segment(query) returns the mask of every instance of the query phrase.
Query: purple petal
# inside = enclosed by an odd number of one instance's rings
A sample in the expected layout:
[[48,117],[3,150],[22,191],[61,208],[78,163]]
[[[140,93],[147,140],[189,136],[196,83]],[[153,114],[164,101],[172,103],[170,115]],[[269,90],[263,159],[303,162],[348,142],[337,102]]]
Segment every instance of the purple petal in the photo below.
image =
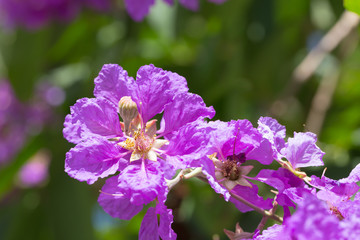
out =
[[162,240],[176,240],[177,234],[172,230],[171,225],[173,223],[173,219],[172,210],[167,208],[165,204],[166,198],[167,197],[168,189],[166,185],[164,185],[164,186],[158,197],[158,203],[156,206],[156,213],[161,215],[160,216],[159,227],[158,231],[160,236]]
[[294,202],[297,204],[302,203],[304,200],[304,196],[306,196],[310,194],[316,195],[316,191],[315,189],[311,190],[307,188],[298,188],[295,187],[291,188],[285,189],[283,193],[287,196]]
[[151,7],[155,4],[155,0],[125,0],[125,6],[130,16],[136,21],[142,21],[149,13]]
[[283,231],[284,227],[284,225],[280,225],[276,224],[272,226],[263,231],[261,235],[255,237],[254,240],[276,240],[274,239],[281,240],[291,240],[291,238],[290,237],[285,235]]
[[[231,154],[232,156],[233,150],[232,151],[235,137],[234,133],[235,127],[235,122],[233,121],[229,123],[227,122],[223,122],[218,120],[216,121],[212,121],[208,123],[209,127],[213,129],[214,130],[210,132],[210,143],[209,143],[211,148],[210,152],[212,153],[217,152],[221,154],[227,156],[224,154]],[[230,142],[231,142],[233,143],[228,143],[228,144],[224,150],[227,152],[223,153],[223,147],[225,143]]]
[[[360,213],[358,208],[355,209],[357,210],[353,209],[349,210],[353,213],[342,221],[340,223],[341,238],[338,238],[342,240],[353,239],[358,239],[360,234]],[[360,203],[355,203],[358,204]]]
[[305,185],[302,179],[301,179],[297,177],[292,173],[289,170],[282,168],[277,169],[279,170],[262,169],[254,179],[258,181],[260,181],[269,185],[281,192],[288,188],[295,187],[301,188]]
[[157,114],[161,113],[164,109],[165,105],[169,103],[174,99],[176,95],[188,91],[187,83],[185,78],[175,73],[169,71],[165,71],[160,68],[157,68],[153,65],[142,66],[137,72],[137,76],[138,96],[136,100],[138,105],[139,111],[143,119],[143,122],[146,122]]
[[299,204],[297,211],[286,221],[285,226],[285,230],[292,238],[302,240],[334,239],[338,239],[339,227],[339,220],[334,216],[329,213],[326,204],[318,199],[314,196],[310,194],[311,195],[306,195],[303,202]]
[[102,68],[97,78],[94,79],[95,85],[94,94],[97,98],[102,97],[109,100],[117,109],[118,103],[123,96],[134,96],[136,91],[136,86],[135,82],[133,78],[128,76],[128,74],[123,68],[116,64],[105,64]]
[[188,124],[182,127],[174,134],[173,134],[171,139],[169,139],[169,145],[165,152],[167,161],[169,164],[173,165],[174,169],[183,169],[192,166],[192,163],[209,154],[207,147],[209,140],[209,133],[211,129],[208,124],[203,122],[201,120]]
[[115,173],[115,172],[124,168],[128,161],[122,158],[126,151],[120,147],[116,146],[116,144],[110,142],[104,139],[96,138],[97,139],[92,139],[77,145],[68,152],[66,153],[65,170],[70,176],[80,181],[87,181],[88,184],[92,184],[99,178],[103,178]]
[[274,159],[273,154],[272,147],[269,141],[265,139],[262,141],[261,141],[260,145],[252,150],[246,155],[247,159],[253,159],[258,161],[262,164],[264,165],[268,165],[272,163]]
[[184,93],[176,96],[173,102],[165,106],[163,118],[165,122],[165,129],[163,135],[177,130],[181,127],[188,123],[192,122],[199,118],[211,118],[215,115],[215,111],[212,106],[207,108],[201,97],[195,94],[189,93]]
[[140,212],[144,205],[136,205],[130,202],[130,200],[123,195],[118,187],[118,176],[113,176],[107,180],[103,187],[98,200],[99,204],[103,207],[104,211],[113,217],[119,218],[125,220],[129,220],[138,213]]
[[75,105],[71,107],[71,114],[67,114],[64,124],[63,134],[66,139],[70,142],[75,143],[79,143],[84,140],[98,135],[108,137],[106,138],[118,137],[123,135],[120,125],[120,121],[117,112],[117,110],[111,103],[104,99],[86,98],[82,98],[77,101]]
[[278,159],[282,158],[280,153],[281,149],[285,147],[285,141],[284,139],[286,135],[286,131],[285,127],[278,123],[276,120],[269,117],[260,117],[258,121],[258,128],[257,128],[264,138],[268,139],[272,145],[274,153],[274,154],[273,158]]
[[360,181],[360,164],[358,164],[351,172],[347,178],[341,179],[340,178],[339,182],[344,183],[355,183]]
[[120,182],[118,186],[121,191],[126,197],[130,199],[131,203],[142,204],[146,204],[150,202],[156,198],[162,186],[162,182],[164,181],[163,173],[160,168],[160,164],[157,162],[149,162],[143,165],[137,161],[137,162],[128,166],[120,173],[118,181]]
[[341,197],[348,198],[355,194],[360,188],[356,183],[357,182],[342,182],[334,180],[331,179],[324,176],[321,178],[316,177],[318,176],[312,176],[311,179],[311,184],[317,188],[332,192]]
[[[237,185],[232,191],[232,192],[248,201],[249,202],[263,209],[270,209],[273,207],[272,203],[273,199],[268,199],[264,200],[263,198],[258,195],[258,187],[254,184],[251,183],[252,187],[243,186]],[[235,198],[231,197],[230,200],[241,212],[246,212],[254,210],[254,209],[242,203],[235,199]]]
[[156,212],[156,209],[152,207],[150,207],[145,215],[141,224],[140,230],[139,233],[139,240],[159,240],[158,225],[158,220]]
[[289,138],[286,148],[282,152],[294,168],[313,166],[322,166],[323,164],[322,158],[325,153],[315,144],[317,140],[316,135],[310,132],[302,133],[298,133],[294,132],[294,138]]

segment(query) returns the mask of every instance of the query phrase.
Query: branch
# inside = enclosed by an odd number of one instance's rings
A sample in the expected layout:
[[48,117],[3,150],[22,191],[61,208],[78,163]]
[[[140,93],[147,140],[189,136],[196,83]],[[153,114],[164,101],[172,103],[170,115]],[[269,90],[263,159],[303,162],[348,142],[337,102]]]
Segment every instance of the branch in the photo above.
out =
[[271,218],[272,219],[280,223],[283,223],[283,218],[275,214],[271,211],[267,211],[249,202],[240,196],[230,191],[229,191],[232,197],[235,199],[248,206],[255,210],[257,212],[261,214],[265,217]]
[[285,112],[288,107],[290,100],[297,92],[301,85],[305,83],[314,73],[321,63],[326,55],[335,49],[344,38],[349,35],[352,31],[359,23],[359,17],[357,14],[347,11],[345,11],[337,22],[320,41],[308,54],[304,59],[293,72],[291,80],[285,89],[281,98],[273,103],[270,109],[270,113],[273,115],[281,115]]
[[171,189],[183,179],[189,179],[193,177],[197,176],[202,173],[202,169],[203,168],[199,167],[194,169],[189,169],[181,170],[177,176],[173,179],[170,180],[166,180],[169,190]]

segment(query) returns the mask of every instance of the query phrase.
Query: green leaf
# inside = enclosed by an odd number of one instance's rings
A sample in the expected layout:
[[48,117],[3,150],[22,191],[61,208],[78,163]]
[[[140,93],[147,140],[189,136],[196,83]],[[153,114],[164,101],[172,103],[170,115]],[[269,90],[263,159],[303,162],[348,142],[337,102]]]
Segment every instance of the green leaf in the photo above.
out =
[[360,1],[358,0],[344,0],[344,7],[348,10],[356,13],[360,15]]

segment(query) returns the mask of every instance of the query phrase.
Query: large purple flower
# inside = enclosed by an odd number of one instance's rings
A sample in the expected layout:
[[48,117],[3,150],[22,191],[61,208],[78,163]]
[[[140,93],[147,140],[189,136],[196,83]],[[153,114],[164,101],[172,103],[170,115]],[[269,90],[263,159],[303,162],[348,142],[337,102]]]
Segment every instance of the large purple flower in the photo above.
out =
[[104,10],[109,8],[109,0],[28,0],[24,1],[14,0],[0,0],[0,20],[6,27],[13,28],[17,26],[20,26],[32,29],[40,27],[52,20],[68,21],[75,17],[75,16],[83,6],[89,6],[96,9]]
[[[208,136],[199,131],[203,128],[203,117],[212,118],[215,113],[212,107],[207,107],[199,96],[188,92],[186,80],[178,74],[162,70],[151,65],[141,67],[138,71],[136,81],[131,77],[120,66],[113,64],[104,65],[95,82],[94,99],[85,98],[78,100],[65,120],[63,133],[67,140],[77,145],[66,154],[65,171],[72,177],[81,181],[87,181],[90,185],[99,178],[103,178],[120,171],[120,175],[111,177],[106,181],[99,198],[99,202],[110,215],[123,219],[129,219],[140,211],[143,205],[152,201],[157,198],[159,202],[164,201],[164,193],[168,193],[165,179],[171,179],[177,169],[189,167],[192,161],[203,155],[203,146],[207,144]],[[156,209],[150,208],[144,221],[156,218],[156,214],[168,214],[169,210],[160,205]],[[141,227],[140,238],[147,239],[146,231],[155,231],[156,226],[147,224]],[[161,130],[157,130],[157,121],[150,119],[162,113]],[[161,222],[172,223],[167,215],[160,223],[160,231],[165,231]],[[172,239],[172,237],[167,238],[159,233],[163,239]],[[123,121],[119,121],[119,115]]]
[[[149,14],[151,7],[155,4],[156,0],[125,0],[125,5],[128,12],[132,18],[136,21],[141,21]],[[199,6],[199,0],[179,0],[179,3],[183,5],[185,7],[193,11],[194,11],[198,10]],[[208,0],[211,2],[218,4],[220,4],[226,1],[227,0]],[[174,0],[164,0],[167,4],[172,5],[174,4]]]

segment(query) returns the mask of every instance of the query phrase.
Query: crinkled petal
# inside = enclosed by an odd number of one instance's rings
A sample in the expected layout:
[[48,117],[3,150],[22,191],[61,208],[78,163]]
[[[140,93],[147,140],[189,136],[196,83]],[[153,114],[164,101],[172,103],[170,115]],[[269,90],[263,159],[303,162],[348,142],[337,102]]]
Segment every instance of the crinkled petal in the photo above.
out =
[[262,234],[255,237],[254,240],[291,240],[291,238],[283,233],[284,225],[280,225],[276,224],[272,226],[263,231]]
[[339,239],[339,220],[335,216],[330,214],[327,207],[325,203],[321,201],[311,194],[304,195],[304,201],[300,203],[296,212],[286,221],[285,226],[285,232],[293,238],[290,239],[307,240],[330,239]]
[[311,190],[307,188],[300,188],[295,187],[291,188],[285,189],[283,193],[291,199],[291,200],[297,204],[302,203],[304,200],[304,196],[306,196],[310,194],[316,195],[316,189],[313,189]]
[[212,106],[207,108],[201,97],[195,94],[189,93],[184,93],[176,96],[173,102],[167,105],[164,110],[165,129],[163,135],[165,135],[168,133],[176,131],[181,127],[188,123],[192,122],[199,118],[211,118],[215,115],[215,111]]
[[[352,211],[352,214],[344,219],[343,221],[340,221],[340,226],[341,236],[337,239],[343,240],[358,239],[360,235],[360,213],[358,207],[355,211],[355,209],[350,210]],[[355,203],[358,204],[360,203]]]
[[275,119],[268,117],[260,117],[258,121],[258,128],[257,128],[264,138],[268,139],[272,146],[274,154],[273,157],[276,159],[281,159],[281,149],[285,147],[285,142],[284,138],[286,137],[286,130],[284,126],[278,123]]
[[[255,184],[249,183],[253,186],[251,187],[237,185],[234,189],[233,187],[232,191],[233,193],[243,198],[249,202],[263,209],[270,209],[273,207],[272,203],[273,199],[268,199],[264,200],[263,198],[258,195],[258,188]],[[254,210],[254,209],[240,202],[233,197],[231,197],[230,200],[241,212],[246,212]]]
[[159,240],[158,225],[158,220],[156,212],[156,209],[152,207],[150,207],[145,215],[141,224],[140,230],[139,233],[139,240]]
[[128,96],[132,97],[136,95],[136,85],[134,79],[131,77],[129,77],[127,71],[123,69],[123,68],[116,64],[105,64],[102,68],[98,76],[94,79],[95,85],[94,94],[97,98],[102,97],[109,100],[117,109],[118,103],[123,96]]
[[167,208],[165,204],[166,199],[167,197],[168,189],[166,185],[164,183],[164,186],[161,191],[158,197],[158,203],[156,206],[156,211],[160,216],[159,227],[158,231],[160,236],[162,240],[176,240],[177,235],[176,234],[171,227],[172,222],[173,224],[173,219],[172,210]]
[[277,169],[279,170],[262,169],[255,178],[252,179],[259,181],[260,181],[269,185],[281,192],[288,188],[295,187],[300,188],[304,186],[305,185],[302,179],[301,179],[297,177],[292,173],[289,170],[282,168]]
[[162,183],[164,181],[163,173],[158,162],[147,161],[144,165],[141,161],[137,161],[132,164],[128,166],[120,173],[119,178],[119,182],[118,186],[120,190],[126,197],[130,199],[131,203],[142,204],[146,204],[150,202],[155,199],[161,189]]
[[298,133],[294,132],[294,138],[289,138],[286,146],[282,153],[292,165],[294,168],[314,166],[322,166],[323,164],[322,158],[325,153],[315,144],[317,140],[316,135],[310,132],[302,133]]
[[183,169],[192,166],[198,166],[192,164],[208,154],[210,154],[208,148],[209,138],[209,134],[212,129],[207,123],[198,120],[198,121],[188,124],[182,127],[176,132],[173,134],[169,140],[169,145],[164,155],[165,155],[168,163],[173,165],[174,169]]
[[318,176],[312,176],[311,179],[311,184],[316,187],[323,190],[332,192],[333,193],[339,196],[339,197],[348,198],[355,194],[355,193],[359,191],[360,187],[355,183],[357,182],[342,182],[335,180],[333,180],[324,176],[321,178],[316,177]]
[[274,159],[273,154],[272,147],[270,143],[267,139],[265,139],[261,141],[259,146],[253,149],[246,155],[247,159],[254,159],[258,161],[262,164],[264,165],[268,165],[272,163]]
[[358,164],[351,172],[347,178],[341,179],[340,178],[339,182],[344,183],[355,183],[360,181],[360,164]]
[[141,211],[143,207],[142,203],[141,205],[131,203],[129,199],[124,196],[118,187],[118,176],[113,176],[107,180],[103,187],[98,200],[99,204],[103,207],[104,211],[113,217],[119,218],[125,220],[129,220]]
[[157,114],[161,113],[164,109],[165,105],[169,103],[179,94],[188,91],[187,83],[185,78],[175,73],[158,68],[153,65],[147,65],[140,68],[137,73],[137,77],[138,95],[136,101],[137,102],[140,115],[142,116],[143,122],[146,122]]
[[105,139],[95,138],[79,144],[73,148],[66,154],[65,166],[65,171],[72,177],[80,181],[87,181],[88,184],[92,184],[99,178],[103,178],[115,173],[115,172],[124,168],[127,164],[127,160],[123,158],[126,154],[126,151],[120,147],[116,146],[116,144],[110,142]]
[[65,119],[63,133],[64,137],[70,142],[77,144],[84,140],[98,135],[103,136],[109,138],[123,136],[123,134],[121,130],[119,118],[117,113],[117,109],[108,101],[102,98],[82,98],[77,101],[74,106],[70,108],[72,114],[68,114]]

